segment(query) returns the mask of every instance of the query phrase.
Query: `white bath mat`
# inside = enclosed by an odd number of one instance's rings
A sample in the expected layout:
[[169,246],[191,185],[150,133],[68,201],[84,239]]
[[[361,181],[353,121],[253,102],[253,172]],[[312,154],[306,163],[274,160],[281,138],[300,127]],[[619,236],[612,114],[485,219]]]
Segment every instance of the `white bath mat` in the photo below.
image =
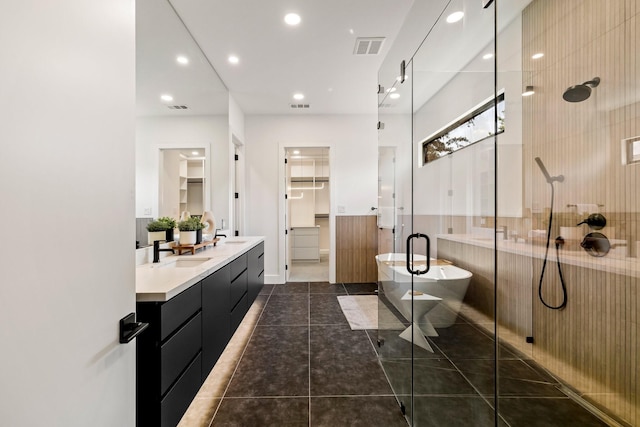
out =
[[378,302],[378,296],[374,295],[357,295],[355,296],[337,296],[341,308],[352,330],[377,329],[393,329],[401,330],[406,328],[385,305]]

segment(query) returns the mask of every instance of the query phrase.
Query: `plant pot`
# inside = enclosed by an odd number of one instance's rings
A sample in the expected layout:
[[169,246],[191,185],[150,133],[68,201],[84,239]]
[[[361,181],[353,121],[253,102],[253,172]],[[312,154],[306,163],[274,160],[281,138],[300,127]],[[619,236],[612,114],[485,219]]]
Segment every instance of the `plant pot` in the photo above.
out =
[[166,241],[169,242],[174,240],[174,229],[172,228],[167,230],[166,231]]
[[196,244],[200,244],[202,241],[202,229],[196,231]]
[[157,240],[162,241],[166,240],[166,232],[164,231],[157,231],[153,232],[148,232],[148,244],[153,246],[153,242]]
[[196,236],[197,232],[195,231],[181,231],[179,237],[179,241],[180,245],[192,245],[196,244]]

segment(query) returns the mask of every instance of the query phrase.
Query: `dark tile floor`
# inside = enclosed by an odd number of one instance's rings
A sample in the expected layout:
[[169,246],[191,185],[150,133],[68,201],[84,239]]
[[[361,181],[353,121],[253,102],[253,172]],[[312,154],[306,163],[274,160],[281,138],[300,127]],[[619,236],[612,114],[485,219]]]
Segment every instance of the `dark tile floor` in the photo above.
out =
[[[429,352],[400,339],[397,331],[352,331],[339,306],[336,294],[376,294],[377,284],[288,283],[284,285],[266,285],[259,297],[264,304],[264,309],[212,422],[211,426],[363,426],[404,427],[408,425],[400,410],[399,399],[415,426],[506,426],[510,427],[531,426],[607,426],[563,394],[555,381],[528,361],[521,359],[507,348],[500,347],[498,384],[501,396],[499,400],[500,415],[497,425],[494,419],[494,342],[492,338],[462,318],[450,328],[438,329],[439,337],[428,338],[435,352]],[[383,346],[377,346],[378,338],[383,338]]]

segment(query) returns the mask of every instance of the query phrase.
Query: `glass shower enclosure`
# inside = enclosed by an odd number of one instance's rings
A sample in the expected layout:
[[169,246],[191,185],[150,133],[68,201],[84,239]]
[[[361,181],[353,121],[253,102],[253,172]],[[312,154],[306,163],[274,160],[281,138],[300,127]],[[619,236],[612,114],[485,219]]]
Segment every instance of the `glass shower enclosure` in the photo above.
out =
[[640,3],[616,0],[606,3],[583,0],[522,0],[506,1],[445,0],[415,3],[394,44],[379,71],[378,111],[379,187],[378,316],[377,355],[409,426],[561,426],[640,425],[638,294],[639,260],[640,98],[638,65]]

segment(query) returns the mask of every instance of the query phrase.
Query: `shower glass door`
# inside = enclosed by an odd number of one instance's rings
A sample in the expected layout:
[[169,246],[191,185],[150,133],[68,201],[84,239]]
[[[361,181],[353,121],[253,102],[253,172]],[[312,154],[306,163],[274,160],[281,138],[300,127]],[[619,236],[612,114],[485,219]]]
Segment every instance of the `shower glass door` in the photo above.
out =
[[413,233],[411,179],[411,147],[407,142],[411,140],[411,73],[409,65],[405,71],[404,84],[400,76],[400,63],[380,73],[378,133],[379,137],[378,230],[379,253],[377,257],[378,273],[378,329],[376,338],[379,359],[403,413],[410,419],[412,411],[412,355],[413,311],[411,294],[413,277],[407,271],[406,239]]
[[[399,61],[389,64],[385,61],[380,71],[379,119],[384,125],[379,131],[379,148],[381,163],[385,160],[386,146],[395,148],[394,251],[379,255],[379,354],[381,363],[410,426],[494,426],[499,422],[494,403],[497,392],[494,383],[497,362],[495,332],[496,187],[496,135],[504,124],[504,92],[497,91],[495,67],[494,9],[476,1],[441,1],[415,5],[405,26],[422,27],[426,36],[407,59],[404,83],[394,80],[401,68]],[[385,166],[380,164],[380,186],[391,184]],[[386,200],[381,190],[379,200]]]
[[[497,352],[495,333],[496,197],[496,135],[504,130],[506,93],[496,86],[495,27],[495,11],[493,5],[486,8],[478,1],[449,1],[412,59],[413,127],[412,149],[414,154],[412,173],[414,203],[412,215],[415,232],[425,233],[431,240],[431,259],[429,273],[414,277],[414,316],[422,316],[417,322],[426,334],[425,322],[436,331],[427,337],[433,351],[424,351],[414,345],[413,364],[413,426],[454,425],[492,426],[501,424],[495,409]],[[437,305],[430,305],[427,296],[438,298]]]
[[[640,73],[638,69],[640,8],[635,1],[543,0],[436,0],[414,3],[398,39],[414,45],[392,46],[380,70],[379,119],[379,218],[381,250],[379,257],[379,306],[378,355],[399,404],[410,426],[640,426],[639,344],[640,264]],[[406,269],[420,269],[431,256],[428,274],[412,274]],[[403,83],[396,81],[403,58],[407,65]],[[418,234],[430,237],[430,252],[421,238],[407,239]]]

